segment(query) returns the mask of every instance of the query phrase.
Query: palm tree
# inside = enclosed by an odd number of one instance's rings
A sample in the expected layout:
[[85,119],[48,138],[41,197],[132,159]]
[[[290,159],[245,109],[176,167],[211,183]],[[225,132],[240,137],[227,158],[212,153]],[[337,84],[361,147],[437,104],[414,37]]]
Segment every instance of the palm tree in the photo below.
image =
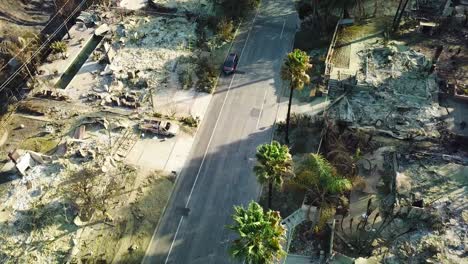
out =
[[299,90],[303,89],[304,85],[310,83],[310,78],[306,72],[313,66],[309,62],[310,59],[306,52],[302,51],[298,49],[294,49],[293,51],[288,54],[281,69],[281,78],[286,81],[289,81],[290,88],[290,92],[288,108],[287,116],[286,121],[286,131],[285,140],[286,144],[289,144],[289,135],[290,113],[294,88]]
[[395,32],[398,30],[403,14],[409,1],[410,0],[406,0],[404,3],[403,0],[400,0],[399,3],[398,7],[393,20],[392,30]]
[[273,141],[269,144],[265,144],[258,146],[256,155],[257,163],[253,169],[260,184],[264,184],[268,183],[269,188],[268,201],[268,208],[271,208],[273,187],[281,187],[285,178],[292,175],[292,158],[289,152],[289,148],[285,145],[281,145],[278,141]]
[[239,238],[233,240],[230,249],[230,255],[234,258],[243,261],[247,264],[258,264],[273,263],[282,257],[286,254],[282,247],[285,241],[286,230],[281,223],[281,218],[279,212],[270,210],[265,213],[261,206],[255,202],[251,202],[246,209],[240,206],[235,206],[233,216],[234,224],[227,227],[239,234]]
[[335,210],[334,206],[343,200],[342,193],[351,189],[352,185],[349,180],[338,175],[336,169],[323,157],[319,154],[308,154],[295,170],[295,177],[292,183],[312,194],[316,198],[312,202],[313,204],[317,203],[319,204],[320,212],[319,222],[317,225],[317,229],[321,229],[328,219],[333,216]]

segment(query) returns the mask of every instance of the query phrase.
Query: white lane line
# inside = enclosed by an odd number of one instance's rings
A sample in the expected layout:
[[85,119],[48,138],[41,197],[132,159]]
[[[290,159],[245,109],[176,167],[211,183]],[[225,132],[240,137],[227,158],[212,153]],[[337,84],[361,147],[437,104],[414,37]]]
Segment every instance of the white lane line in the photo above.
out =
[[[214,127],[211,135],[201,163],[194,182],[188,197],[185,207],[188,207],[190,200],[197,182],[202,168],[207,154],[209,149],[218,124],[223,110],[226,102],[229,95],[230,90],[232,86],[233,80],[234,82],[235,72],[231,80],[222,105],[219,113]],[[177,235],[179,231],[181,224],[183,220],[183,215],[180,220],[174,236],[174,238],[169,249],[168,254],[165,261],[165,264],[168,262],[172,249],[177,238]],[[242,55],[246,46],[247,43],[256,18],[258,13],[258,9],[257,12],[256,16],[255,16],[243,47],[241,51],[239,63],[240,65],[240,60],[242,59]]]
[[[242,24],[242,22],[240,22],[234,34],[234,40],[232,41],[225,57],[227,57],[227,56],[231,50],[235,41],[235,39],[238,34],[240,27]],[[151,247],[157,232],[159,229],[160,220],[159,222],[158,220],[158,224],[153,233],[153,235],[146,251],[147,252]],[[194,137],[195,139],[200,129],[205,122],[207,122],[205,118],[203,118],[202,123],[197,127]],[[181,176],[184,171],[181,171],[180,175],[179,175],[176,180],[176,184],[175,182],[174,185],[175,187],[178,180],[179,180]],[[216,82],[216,86],[218,86],[219,77],[220,77],[222,73],[221,71],[217,78]],[[142,263],[146,263],[146,261],[148,254],[145,254],[144,259],[143,257]],[[163,216],[165,213],[167,204],[166,204],[163,210]],[[156,243],[154,247],[157,248],[157,247],[159,240],[158,240],[154,243]],[[166,160],[166,164],[164,168],[166,168],[167,162]],[[205,111],[205,114],[208,109],[208,107]],[[172,196],[174,192],[172,192],[171,195]],[[142,157],[140,156],[139,160]],[[210,103],[211,105],[211,100]],[[172,198],[171,196],[170,199]]]
[[282,29],[281,31],[280,38],[281,40],[282,38],[285,26],[286,19],[285,21],[284,19]]
[[180,220],[174,236],[174,238],[172,242],[169,250],[168,253],[167,257],[165,261],[165,264],[168,262],[170,254],[172,250],[174,244],[176,240],[177,235],[178,233],[183,220],[183,215]]
[[268,90],[268,88],[265,88],[264,98],[263,99],[260,111],[257,122],[256,127],[257,131],[259,126],[259,125],[261,117],[262,117],[262,114],[265,103]]
[[[190,192],[186,203],[187,208],[189,203],[195,187],[201,171],[212,140],[219,122],[221,116],[230,91],[232,86],[232,84],[235,78],[236,75],[235,72],[231,80],[225,97],[221,108],[219,113],[213,130],[211,135],[200,166],[198,171],[194,182]],[[240,54],[239,65],[243,57],[242,56],[242,55],[246,47],[253,27],[258,14],[258,10],[257,8],[257,12],[252,22],[251,28],[250,28],[245,42]]]
[[193,184],[186,203],[185,207],[188,207],[190,200],[197,182],[204,163],[206,157],[212,141],[214,135],[220,119],[222,113],[230,91],[235,75],[236,74],[234,74],[231,80],[222,105],[213,129],[207,147],[203,156],[202,161],[198,170],[195,180]]

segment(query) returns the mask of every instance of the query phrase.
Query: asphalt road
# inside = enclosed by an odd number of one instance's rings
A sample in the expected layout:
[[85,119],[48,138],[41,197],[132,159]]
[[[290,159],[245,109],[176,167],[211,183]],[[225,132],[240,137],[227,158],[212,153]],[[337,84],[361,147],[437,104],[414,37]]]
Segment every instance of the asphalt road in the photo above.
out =
[[[146,253],[143,263],[205,264],[214,263],[235,263],[228,255],[229,242],[235,235],[224,227],[232,222],[233,205],[246,205],[252,200],[257,200],[260,193],[260,188],[252,171],[256,146],[271,140],[280,98],[284,86],[279,76],[280,68],[285,54],[291,50],[296,27],[297,17],[294,8],[294,2],[290,0],[267,0],[262,2],[255,19],[248,24],[244,24],[231,49],[240,55],[237,73],[227,77],[221,76],[217,89],[198,132],[188,160],[180,174],[166,211]],[[189,212],[183,208],[190,208]]]

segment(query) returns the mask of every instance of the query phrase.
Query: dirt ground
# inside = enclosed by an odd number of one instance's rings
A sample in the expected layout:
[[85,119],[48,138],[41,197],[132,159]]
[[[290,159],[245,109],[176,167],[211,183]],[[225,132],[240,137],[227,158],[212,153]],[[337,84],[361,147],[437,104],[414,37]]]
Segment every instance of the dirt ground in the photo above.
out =
[[163,210],[172,191],[173,183],[166,175],[162,175],[156,172],[147,172],[137,171],[143,175],[136,177],[131,177],[121,196],[116,198],[114,202],[115,206],[112,210],[111,214],[115,219],[112,225],[100,223],[83,230],[82,236],[85,237],[77,247],[78,251],[77,255],[73,257],[72,261],[89,261],[93,263],[100,260],[106,263],[139,263],[143,257],[159,219],[162,216]]
[[[126,165],[117,160],[113,161],[116,172],[123,177],[120,189],[110,199],[107,213],[111,219],[97,211],[89,222],[83,223],[77,219],[74,207],[63,196],[63,185],[67,183],[68,170],[90,163],[107,164],[99,162],[105,154],[108,134],[104,128],[97,123],[87,124],[87,135],[82,142],[73,142],[72,137],[76,128],[81,124],[87,115],[96,115],[74,104],[45,100],[30,99],[12,115],[7,124],[4,144],[0,148],[1,157],[7,157],[7,152],[18,148],[50,155],[52,162],[34,165],[25,177],[21,177],[7,164],[8,160],[3,158],[0,186],[1,211],[0,216],[0,231],[3,237],[0,247],[0,263],[63,263],[68,260],[72,263],[95,263],[99,261],[106,263],[137,263],[142,257],[172,191],[173,179],[164,173]],[[76,147],[96,151],[95,161],[91,158],[77,158]],[[116,130],[111,132],[113,137],[117,142],[122,131]],[[30,115],[33,108],[39,115]],[[27,217],[32,217],[32,221],[25,221]],[[17,251],[18,247],[26,250]]]
[[1,8],[0,15],[0,40],[8,36],[15,36],[22,31],[27,30],[35,32],[39,32],[47,22],[54,10],[53,0],[46,0],[42,1],[38,0],[29,1],[21,0],[1,0],[0,3]]

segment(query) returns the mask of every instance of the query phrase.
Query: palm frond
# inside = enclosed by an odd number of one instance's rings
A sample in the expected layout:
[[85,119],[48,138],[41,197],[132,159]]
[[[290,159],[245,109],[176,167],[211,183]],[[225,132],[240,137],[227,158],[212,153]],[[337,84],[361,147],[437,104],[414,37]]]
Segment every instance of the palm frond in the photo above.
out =
[[236,259],[243,260],[247,263],[270,263],[282,257],[285,253],[281,245],[285,240],[286,229],[280,224],[281,218],[278,212],[269,211],[265,213],[261,206],[255,202],[251,202],[246,209],[235,205],[233,217],[234,224],[227,227],[236,232],[240,238],[233,240],[229,250],[230,255]]
[[258,146],[256,154],[257,162],[253,169],[259,183],[263,184],[271,182],[274,186],[279,187],[284,183],[284,178],[288,178],[292,177],[293,173],[292,164],[292,158],[289,152],[289,148],[287,146],[283,145],[276,141],[274,141],[269,144],[265,144]]

